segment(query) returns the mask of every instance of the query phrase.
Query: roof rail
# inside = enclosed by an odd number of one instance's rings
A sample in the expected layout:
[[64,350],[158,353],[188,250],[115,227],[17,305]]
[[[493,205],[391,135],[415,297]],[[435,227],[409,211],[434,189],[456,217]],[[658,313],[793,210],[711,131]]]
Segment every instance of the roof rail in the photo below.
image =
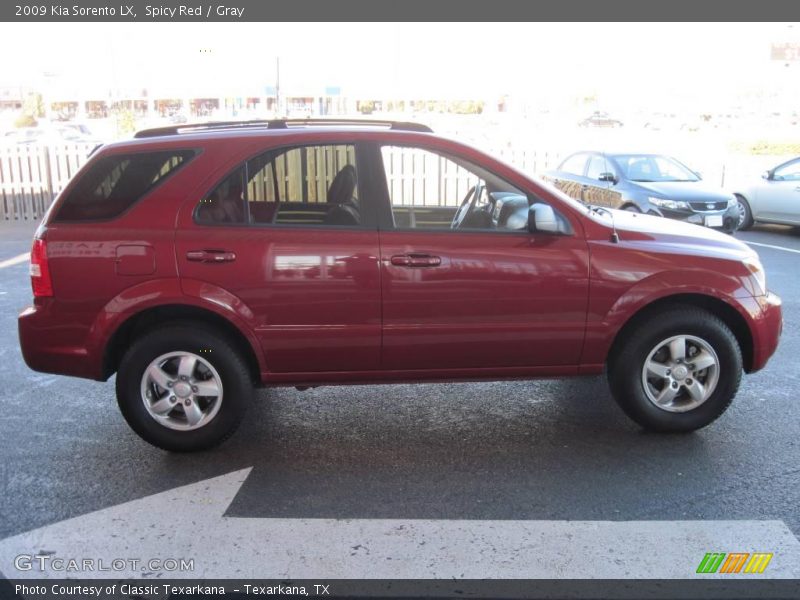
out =
[[362,125],[369,126],[382,126],[394,130],[432,133],[432,129],[426,125],[410,122],[402,122],[386,120],[376,120],[337,118],[325,119],[304,118],[302,119],[254,120],[238,121],[217,121],[204,123],[184,124],[141,130],[134,135],[135,138],[144,138],[175,135],[183,133],[191,133],[222,130],[257,129],[287,129],[291,127],[316,126]]

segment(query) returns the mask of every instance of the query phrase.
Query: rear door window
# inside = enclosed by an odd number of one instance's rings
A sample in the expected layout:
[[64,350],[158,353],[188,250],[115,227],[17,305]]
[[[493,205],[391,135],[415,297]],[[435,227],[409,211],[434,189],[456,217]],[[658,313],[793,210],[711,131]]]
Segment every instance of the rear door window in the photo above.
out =
[[335,144],[331,145],[312,145],[271,150],[249,160],[231,173],[198,202],[194,214],[195,222],[206,225],[249,224],[258,225],[362,227],[366,226],[359,194],[356,148],[354,144]]
[[110,219],[120,215],[154,188],[172,175],[197,153],[193,150],[171,150],[165,151],[106,156],[98,159],[72,188],[64,200],[55,217],[55,221],[85,221]]

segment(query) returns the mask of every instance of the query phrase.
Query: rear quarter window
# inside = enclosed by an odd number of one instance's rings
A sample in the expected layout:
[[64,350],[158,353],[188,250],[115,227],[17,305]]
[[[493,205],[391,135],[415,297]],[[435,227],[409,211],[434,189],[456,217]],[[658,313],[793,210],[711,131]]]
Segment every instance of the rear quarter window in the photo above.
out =
[[69,191],[55,217],[55,221],[80,221],[107,220],[120,215],[153,189],[171,176],[195,156],[196,150],[170,150],[154,152],[112,155],[97,159]]

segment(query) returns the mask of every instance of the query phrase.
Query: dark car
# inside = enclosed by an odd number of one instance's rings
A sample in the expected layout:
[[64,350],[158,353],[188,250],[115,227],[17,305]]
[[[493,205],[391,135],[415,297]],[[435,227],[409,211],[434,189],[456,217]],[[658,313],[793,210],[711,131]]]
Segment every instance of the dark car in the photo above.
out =
[[671,218],[732,233],[737,229],[740,217],[735,196],[703,182],[699,175],[672,157],[657,154],[627,153],[605,153],[593,151],[585,151],[570,155],[556,169],[546,173],[544,178],[573,198],[584,203]]
[[578,123],[579,127],[601,127],[618,128],[623,126],[622,121],[611,117],[608,113],[596,111],[593,114]]
[[59,196],[34,235],[30,269],[34,301],[18,318],[20,342],[26,364],[38,371],[104,380],[116,373],[116,394],[121,413],[140,436],[163,449],[183,451],[209,448],[230,436],[244,416],[256,386],[313,386],[331,384],[488,380],[608,374],[613,394],[625,412],[644,427],[660,431],[689,431],[708,425],[725,411],[738,389],[741,373],[761,370],[777,347],[782,322],[780,299],[767,291],[763,268],[754,250],[729,236],[650,216],[591,209],[494,158],[414,124],[390,123],[357,124],[283,120],[167,127],[137,133],[137,138],[100,147]]

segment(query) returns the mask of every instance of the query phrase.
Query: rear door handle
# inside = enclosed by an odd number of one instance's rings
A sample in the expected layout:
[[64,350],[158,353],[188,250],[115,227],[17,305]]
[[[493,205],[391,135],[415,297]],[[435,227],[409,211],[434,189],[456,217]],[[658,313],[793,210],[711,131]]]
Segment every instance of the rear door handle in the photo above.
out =
[[410,267],[435,267],[441,265],[441,257],[424,254],[405,254],[403,255],[395,255],[391,257],[390,261],[392,265]]
[[213,263],[230,262],[235,261],[236,257],[234,252],[222,250],[193,250],[186,253],[187,260],[195,262]]

